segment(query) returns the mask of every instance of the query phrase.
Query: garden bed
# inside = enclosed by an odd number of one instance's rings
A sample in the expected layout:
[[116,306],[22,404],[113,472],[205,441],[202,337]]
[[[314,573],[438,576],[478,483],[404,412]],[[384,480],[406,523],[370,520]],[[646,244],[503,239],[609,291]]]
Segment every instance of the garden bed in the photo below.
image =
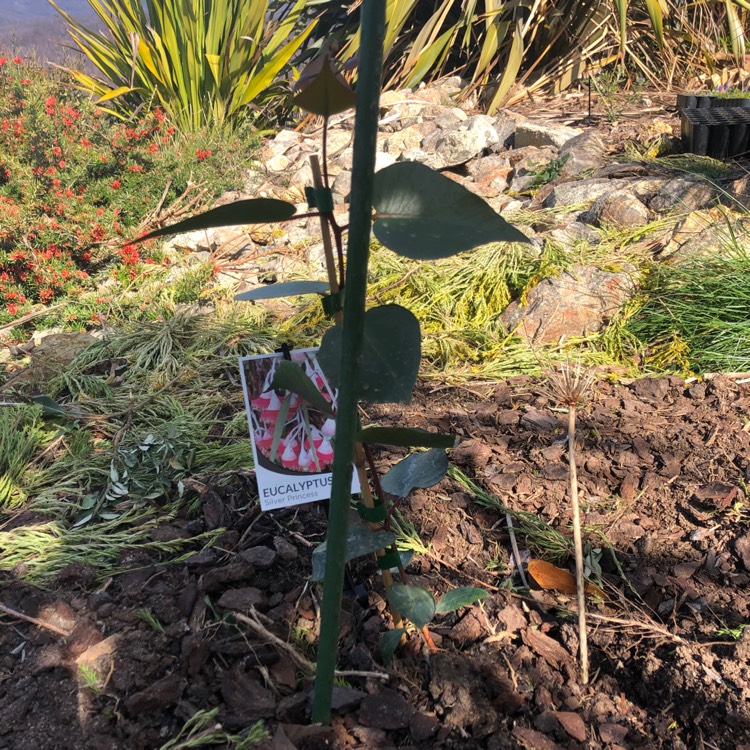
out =
[[[77,564],[64,568],[43,591],[23,583],[23,569],[4,573],[2,603],[41,621],[41,625],[2,615],[0,631],[0,747],[23,749],[191,747],[201,732],[215,731],[215,745],[234,748],[259,720],[276,739],[268,747],[554,748],[559,747],[740,748],[750,743],[750,629],[743,628],[750,620],[750,519],[745,491],[750,474],[749,387],[724,378],[690,383],[675,377],[640,380],[620,387],[601,381],[579,419],[579,466],[587,538],[598,550],[607,602],[590,602],[591,685],[578,684],[574,601],[551,591],[524,590],[512,568],[504,508],[536,514],[568,539],[569,510],[566,496],[565,419],[537,380],[521,376],[500,384],[462,388],[425,384],[409,408],[369,407],[367,416],[379,422],[441,428],[464,438],[452,455],[455,465],[474,485],[460,484],[460,473],[413,497],[402,515],[415,529],[401,540],[423,550],[409,567],[416,581],[439,593],[455,585],[481,585],[491,593],[486,602],[442,619],[432,630],[439,652],[430,656],[413,636],[390,665],[379,663],[377,642],[389,624],[375,562],[362,560],[351,569],[356,593],[345,599],[336,716],[330,730],[306,726],[320,590],[309,582],[311,548],[325,537],[325,508],[322,504],[261,515],[252,475],[242,470],[207,478],[192,487],[200,503],[198,518],[163,520],[150,535],[164,542],[226,527],[213,545],[165,568],[147,551],[122,554],[123,574],[101,579],[95,566]],[[515,531],[522,553],[558,560],[560,536],[531,534],[517,521]],[[202,728],[169,745],[196,711],[215,710]],[[35,520],[22,513],[5,521],[5,529],[21,528]]]

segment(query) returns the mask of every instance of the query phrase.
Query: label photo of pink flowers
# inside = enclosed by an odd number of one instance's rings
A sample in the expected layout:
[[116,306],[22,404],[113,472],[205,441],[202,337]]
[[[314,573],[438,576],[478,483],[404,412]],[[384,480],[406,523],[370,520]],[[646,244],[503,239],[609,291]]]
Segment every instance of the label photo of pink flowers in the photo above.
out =
[[[270,388],[278,364],[285,358],[280,354],[240,357],[240,368],[245,402],[253,450],[258,488],[262,511],[276,509],[330,498],[335,436],[335,420],[312,406],[296,394]],[[317,348],[291,351],[291,361],[302,369],[335,412],[337,391],[330,386],[317,361]],[[357,475],[353,472],[352,494],[360,491]]]

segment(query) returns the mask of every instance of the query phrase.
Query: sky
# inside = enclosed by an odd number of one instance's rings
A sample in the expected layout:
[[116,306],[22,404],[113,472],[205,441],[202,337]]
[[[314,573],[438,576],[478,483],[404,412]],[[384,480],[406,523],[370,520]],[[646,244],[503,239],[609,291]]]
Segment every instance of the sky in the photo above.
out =
[[[59,44],[67,39],[62,18],[46,0],[0,0],[0,54],[17,54],[29,56],[33,51],[41,61],[60,61],[66,52]],[[91,23],[98,29],[97,19],[86,0],[58,0],[59,6],[74,17]]]

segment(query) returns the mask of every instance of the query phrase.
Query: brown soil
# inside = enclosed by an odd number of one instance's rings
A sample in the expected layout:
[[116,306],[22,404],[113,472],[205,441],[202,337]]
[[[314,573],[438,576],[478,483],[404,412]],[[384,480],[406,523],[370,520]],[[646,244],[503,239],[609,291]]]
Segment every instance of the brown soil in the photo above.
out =
[[[338,690],[332,728],[307,727],[311,683],[294,654],[312,659],[318,623],[319,588],[308,584],[311,548],[324,538],[325,508],[319,505],[260,515],[251,475],[237,475],[231,483],[203,489],[201,519],[170,522],[157,532],[162,539],[223,525],[228,529],[216,547],[166,569],[145,556],[121,561],[130,572],[102,583],[93,569],[68,568],[50,591],[40,591],[8,576],[3,582],[0,602],[70,635],[1,614],[0,620],[0,748],[11,750],[160,749],[198,709],[218,708],[223,728],[239,734],[261,718],[275,737],[268,748],[676,748],[750,748],[750,627],[736,641],[726,630],[750,623],[750,510],[745,492],[750,475],[750,388],[722,378],[703,383],[661,378],[617,386],[602,382],[579,420],[578,441],[580,484],[588,539],[601,549],[606,603],[590,602],[591,684],[578,682],[575,602],[550,590],[516,592],[505,515],[478,505],[472,495],[449,478],[432,490],[417,492],[404,511],[431,550],[408,566],[414,580],[439,594],[456,585],[483,585],[491,595],[479,605],[439,619],[431,631],[440,651],[429,655],[415,636],[387,668],[378,661],[378,639],[390,624],[374,562],[361,559],[351,570],[360,597],[346,596],[342,622],[340,669],[384,674],[386,678],[350,675]],[[410,408],[371,407],[370,419],[451,431],[464,438],[452,459],[462,471],[513,509],[534,512],[568,535],[566,417],[530,378],[517,378],[499,385],[456,388],[425,386]],[[295,651],[282,649],[247,624],[253,617]],[[99,690],[87,688],[79,665],[101,676]],[[148,609],[163,626],[162,634],[140,617]],[[522,554],[527,540],[518,534]]]

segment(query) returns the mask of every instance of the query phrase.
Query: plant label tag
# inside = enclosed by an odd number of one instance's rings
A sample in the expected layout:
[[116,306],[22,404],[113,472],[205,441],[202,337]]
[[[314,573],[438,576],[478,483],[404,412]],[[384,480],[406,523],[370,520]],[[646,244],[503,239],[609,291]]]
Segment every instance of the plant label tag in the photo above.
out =
[[[314,388],[317,406],[308,399],[272,384],[275,378],[280,379],[285,360],[283,354],[241,357],[239,361],[244,398],[252,445],[261,509],[265,511],[330,499],[335,436],[335,411],[338,393],[328,382],[317,360],[317,348],[291,351],[291,364],[299,368],[304,375],[296,374],[307,388]],[[359,478],[353,471],[351,494],[360,492]],[[326,405],[328,412],[322,410]]]

